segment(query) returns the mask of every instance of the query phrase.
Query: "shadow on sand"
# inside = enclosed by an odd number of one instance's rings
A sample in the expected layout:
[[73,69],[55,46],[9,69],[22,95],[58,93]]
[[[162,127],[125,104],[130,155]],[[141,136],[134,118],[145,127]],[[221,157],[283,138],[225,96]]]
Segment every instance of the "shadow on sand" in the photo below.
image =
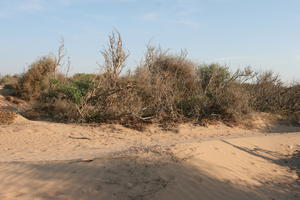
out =
[[0,177],[1,181],[0,186],[0,199],[33,199],[50,200],[54,199],[58,200],[63,199],[85,200],[116,199],[129,200],[152,199],[183,200],[181,199],[210,200],[227,200],[286,199],[298,199],[297,194],[292,194],[289,190],[275,188],[262,182],[260,186],[252,186],[234,183],[224,180],[220,180],[212,177],[200,169],[190,165],[186,162],[178,159],[173,155],[166,151],[160,151],[156,150],[136,150],[93,160],[80,160],[57,162],[21,163],[0,163],[1,172]]
[[296,172],[298,176],[297,184],[299,184],[300,186],[300,151],[298,150],[294,151],[294,153],[290,156],[278,153],[278,152],[268,150],[256,147],[252,149],[245,147],[239,146],[231,143],[225,140],[220,140],[223,142],[237,149],[252,155],[263,159],[281,166],[285,166]]

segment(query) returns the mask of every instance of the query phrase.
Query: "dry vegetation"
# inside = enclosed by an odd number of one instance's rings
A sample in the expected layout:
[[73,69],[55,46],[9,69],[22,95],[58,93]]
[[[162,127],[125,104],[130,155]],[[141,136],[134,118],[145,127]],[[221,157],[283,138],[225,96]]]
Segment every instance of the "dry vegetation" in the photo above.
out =
[[[283,84],[279,77],[271,72],[255,73],[248,68],[231,73],[227,67],[218,64],[198,65],[187,59],[185,51],[178,55],[154,47],[148,46],[143,60],[134,72],[125,74],[123,71],[129,54],[124,50],[121,35],[117,32],[110,35],[107,49],[101,51],[105,62],[101,65],[102,73],[98,74],[77,74],[71,77],[59,73],[59,68],[64,57],[62,44],[57,57],[43,57],[31,64],[27,72],[20,77],[15,75],[11,81],[11,87],[16,89],[17,95],[28,101],[34,102],[34,109],[42,115],[46,115],[56,121],[69,122],[115,122],[135,128],[141,128],[144,123],[159,123],[163,124],[190,121],[201,124],[205,120],[221,120],[227,123],[234,123],[239,121],[240,117],[254,111],[280,114],[293,122],[298,123],[300,116],[300,84],[288,85]],[[7,82],[5,78],[1,78],[1,82]]]
[[6,75],[2,77],[0,75],[0,86],[1,84],[4,88],[5,89],[16,89],[16,88],[18,84],[19,78],[20,80],[20,75]]
[[13,112],[6,110],[0,110],[0,125],[7,125],[13,122],[16,116],[17,115]]

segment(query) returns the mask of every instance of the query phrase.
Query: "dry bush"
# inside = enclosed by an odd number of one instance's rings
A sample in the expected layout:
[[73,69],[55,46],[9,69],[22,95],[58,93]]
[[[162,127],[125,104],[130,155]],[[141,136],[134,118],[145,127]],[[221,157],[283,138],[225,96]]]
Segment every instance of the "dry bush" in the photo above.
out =
[[47,90],[50,86],[50,82],[49,82],[51,77],[54,77],[56,71],[55,71],[57,67],[57,64],[54,58],[47,56],[48,57],[43,57],[38,60],[30,65],[28,70],[21,78],[18,84],[17,88],[17,92],[19,96],[26,100],[32,100],[36,99],[40,97],[41,93]]
[[18,82],[20,78],[20,76],[16,74],[14,75],[6,75],[0,78],[0,86],[1,84],[4,88],[5,89],[16,89],[17,87]]
[[125,66],[125,63],[129,55],[129,53],[124,50],[123,46],[123,42],[121,36],[119,32],[115,31],[116,32],[112,32],[112,33],[109,37],[108,47],[102,51],[101,52],[102,55],[104,59],[104,64],[101,66],[104,71],[104,75],[111,76],[112,79],[117,79],[121,73]]
[[300,112],[300,84],[295,84],[288,87],[285,87],[284,91],[281,93],[282,97],[281,98],[282,110],[294,113]]
[[89,120],[100,122],[114,121],[115,120],[126,123],[126,119],[134,120],[138,120],[139,113],[141,109],[141,100],[139,94],[138,96],[138,91],[135,87],[133,82],[129,79],[125,78],[121,78],[114,82],[115,86],[113,89],[103,88],[100,89],[95,92],[94,97],[90,98],[88,102],[93,108],[93,112]]
[[38,111],[44,114],[44,113],[53,120],[55,121],[66,122],[79,122],[79,119],[80,117],[78,113],[74,103],[66,99],[60,98],[52,98],[51,101],[45,102],[40,103],[38,106]]
[[228,68],[226,66],[222,66],[218,64],[211,64],[209,65],[202,65],[198,67],[198,89],[195,95],[190,97],[186,99],[184,113],[188,116],[199,120],[206,119],[215,119],[224,120],[228,122],[237,121],[240,116],[247,113],[250,110],[248,106],[249,96],[245,90],[241,87],[241,83],[246,80],[251,76],[252,72],[247,69],[233,73],[230,73]]
[[281,102],[282,96],[285,91],[285,89],[281,80],[279,76],[270,71],[266,72],[265,72],[258,74],[254,83],[255,84],[250,84],[248,85],[248,89],[251,93],[252,96],[251,101],[251,105],[255,110],[263,112],[277,112],[281,110]]
[[105,62],[100,66],[103,72],[103,73],[93,80],[94,85],[86,95],[83,102],[77,107],[80,114],[85,121],[91,121],[104,122],[113,120],[117,120],[121,121],[125,118],[132,118],[139,109],[138,102],[138,96],[135,94],[134,83],[129,77],[120,77],[129,54],[124,50],[123,43],[121,36],[118,32],[113,32],[109,37],[108,47],[101,52]]
[[136,70],[135,77],[142,98],[143,106],[140,114],[142,119],[147,119],[152,118],[159,122],[168,121],[175,121],[182,120],[182,116],[176,106],[187,96],[191,95],[196,87],[195,67],[193,63],[186,59],[186,54],[175,55],[169,54],[169,53],[153,47],[148,47],[144,61],[140,67]]
[[0,110],[0,125],[7,125],[13,122],[16,117],[16,114],[13,112],[6,110]]
[[113,34],[109,38],[109,42],[108,49],[102,52],[105,61],[102,67],[103,73],[99,75],[88,75],[80,74],[66,80],[64,82],[56,80],[51,83],[52,87],[47,93],[42,96],[41,109],[49,114],[53,119],[61,121],[82,122],[117,122],[133,128],[141,129],[143,123],[157,122],[163,124],[181,122],[184,120],[191,120],[199,122],[205,119],[215,118],[230,121],[235,121],[237,117],[248,112],[248,96],[241,86],[241,78],[250,76],[244,71],[231,74],[226,67],[215,64],[201,66],[197,68],[194,63],[188,60],[185,53],[178,55],[174,55],[160,49],[149,47],[144,60],[133,74],[122,75],[121,73],[128,55],[123,48],[120,34]]
[[300,124],[300,84],[295,84],[286,88],[284,93],[281,99],[282,108],[281,106],[281,114],[285,116],[291,123],[298,125]]
[[130,103],[136,101],[131,98],[132,91],[128,91],[132,88],[132,83],[125,78],[119,77],[125,65],[125,62],[128,56],[124,49],[121,37],[118,32],[113,32],[109,39],[108,48],[102,51],[102,55],[104,58],[104,63],[101,67],[103,73],[99,75],[78,74],[63,82],[55,79],[49,92],[43,95],[41,99],[45,105],[42,110],[47,112],[57,120],[83,122],[105,122],[111,120],[120,120],[125,116],[134,112],[135,105]]
[[270,113],[279,114],[287,119],[293,123],[299,123],[300,101],[300,85],[298,84],[289,85],[285,85],[280,78],[280,76],[275,74],[271,71],[268,71],[257,74],[254,82],[249,84],[245,84],[244,87],[249,91],[251,95],[250,102],[250,106],[255,110],[259,112],[268,112]]
[[144,59],[134,73],[122,74],[129,54],[124,48],[122,38],[118,32],[113,32],[109,37],[108,47],[101,52],[104,61],[101,66],[102,74],[77,74],[72,77],[61,76],[57,71],[61,59],[55,59],[47,57],[41,59],[34,63],[29,70],[22,78],[20,82],[20,92],[25,98],[38,100],[37,109],[57,121],[72,122],[117,122],[132,128],[142,130],[143,124],[157,122],[161,124],[174,124],[185,121],[191,121],[199,123],[209,120],[222,120],[228,123],[238,122],[242,116],[254,110],[259,111],[284,114],[291,117],[295,121],[299,121],[300,90],[298,85],[284,86],[278,77],[271,73],[256,74],[248,68],[231,73],[226,66],[215,64],[197,66],[187,58],[186,52],[176,55],[154,47],[148,46]]
[[[61,79],[65,76],[59,73],[59,69],[63,64],[63,60],[65,56],[64,41],[62,40],[58,50],[57,56],[45,56],[32,63],[29,67],[28,71],[23,74],[20,79],[17,86],[17,94],[22,98],[29,101],[32,100],[36,100],[40,97],[43,92],[47,92],[47,90],[51,87],[50,80],[54,78],[55,79]],[[70,66],[69,65],[70,63],[68,62],[68,71]]]
[[251,104],[256,110],[264,112],[269,112],[280,113],[290,110],[295,110],[299,109],[298,103],[299,105],[300,89],[299,84],[296,84],[288,86],[284,85],[282,81],[279,76],[270,71],[258,74],[254,83],[247,85],[247,89],[251,92],[252,97]]

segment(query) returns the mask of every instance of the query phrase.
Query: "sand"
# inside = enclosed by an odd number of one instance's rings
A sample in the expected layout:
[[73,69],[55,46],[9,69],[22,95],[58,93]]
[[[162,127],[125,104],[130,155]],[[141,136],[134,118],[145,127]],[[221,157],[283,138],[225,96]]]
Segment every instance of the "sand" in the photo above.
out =
[[19,116],[13,124],[0,126],[0,200],[71,200],[120,199],[124,200],[151,199],[179,200],[183,199],[208,200],[254,200],[258,199],[267,200],[300,200],[300,128],[281,125],[269,125],[259,129],[249,129],[234,127],[229,127],[222,124],[217,124],[206,127],[197,127],[190,124],[181,125],[175,130],[163,131],[157,127],[153,126],[142,132],[131,130],[118,125],[89,126],[32,121]]
[[115,125],[107,125],[97,127],[61,124],[46,122],[35,122],[20,118],[13,125],[0,126],[0,199],[102,199],[226,199],[230,200],[239,199],[300,199],[300,187],[298,173],[300,142],[300,131],[288,128],[289,132],[271,133],[228,127],[224,125],[216,125],[208,127],[195,127],[191,125],[181,125],[177,131],[163,131],[155,127],[150,127],[146,132],[139,132]]

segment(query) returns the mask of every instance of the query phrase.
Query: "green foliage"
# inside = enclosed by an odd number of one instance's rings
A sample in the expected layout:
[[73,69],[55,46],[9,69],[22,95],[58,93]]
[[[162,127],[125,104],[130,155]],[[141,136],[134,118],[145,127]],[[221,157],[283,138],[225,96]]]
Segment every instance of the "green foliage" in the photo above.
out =
[[219,65],[220,64],[211,64],[207,65],[200,65],[198,68],[198,75],[200,80],[200,84],[202,88],[203,91],[208,98],[212,98],[214,97],[216,92],[225,87],[226,87],[226,84],[230,81],[231,75],[227,67]]
[[91,87],[93,83],[93,81],[87,76],[83,76],[75,79],[70,79],[66,81],[62,82],[56,79],[52,79],[51,82],[53,90],[52,88],[50,92],[51,94],[52,92],[52,96],[56,96],[60,95],[65,97],[65,98],[78,105],[80,104],[87,93]]

